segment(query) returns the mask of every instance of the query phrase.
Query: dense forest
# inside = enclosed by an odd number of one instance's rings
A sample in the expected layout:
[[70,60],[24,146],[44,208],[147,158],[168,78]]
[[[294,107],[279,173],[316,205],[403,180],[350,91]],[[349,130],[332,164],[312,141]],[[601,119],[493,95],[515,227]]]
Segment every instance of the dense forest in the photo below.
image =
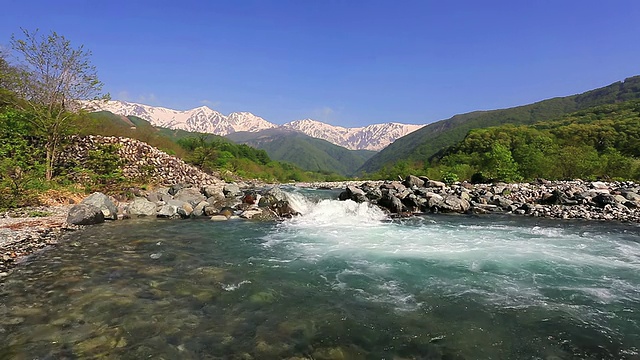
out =
[[598,106],[572,113],[550,121],[539,122],[531,125],[505,125],[471,130],[463,140],[432,157],[430,161],[400,161],[393,166],[382,168],[374,177],[389,178],[410,172],[421,173],[430,177],[444,179],[448,181],[465,180],[476,182],[501,181],[512,182],[539,178],[552,179],[640,179],[640,100],[631,100],[619,103]]

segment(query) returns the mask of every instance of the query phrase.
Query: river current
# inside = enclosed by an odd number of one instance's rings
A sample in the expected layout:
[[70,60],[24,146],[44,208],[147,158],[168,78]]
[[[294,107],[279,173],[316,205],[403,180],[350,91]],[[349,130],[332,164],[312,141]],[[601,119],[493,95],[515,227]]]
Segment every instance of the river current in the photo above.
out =
[[437,215],[390,220],[375,206],[332,200],[336,193],[317,191],[289,193],[291,201],[303,215],[283,222],[274,222],[139,219],[106,223],[69,234],[60,246],[33,256],[0,285],[0,359],[63,359],[86,358],[143,359],[554,359],[640,359],[640,227],[636,224],[550,220],[510,216]]

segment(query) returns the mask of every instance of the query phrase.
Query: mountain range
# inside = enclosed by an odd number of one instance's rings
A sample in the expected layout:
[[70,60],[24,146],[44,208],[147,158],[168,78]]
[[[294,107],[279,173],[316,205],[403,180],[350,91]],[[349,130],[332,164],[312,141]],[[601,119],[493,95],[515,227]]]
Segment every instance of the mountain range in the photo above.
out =
[[352,150],[368,150],[379,151],[397,139],[419,129],[425,125],[418,125],[395,123],[374,124],[363,127],[351,128],[336,126],[310,119],[297,120],[279,126],[249,112],[236,112],[226,115],[205,106],[183,111],[117,100],[102,102],[92,102],[92,108],[96,111],[108,111],[118,115],[135,116],[146,120],[156,126],[172,129],[179,129],[194,132],[208,133],[225,136],[237,132],[256,132],[261,130],[279,128],[296,131],[318,139],[322,139],[339,146]]

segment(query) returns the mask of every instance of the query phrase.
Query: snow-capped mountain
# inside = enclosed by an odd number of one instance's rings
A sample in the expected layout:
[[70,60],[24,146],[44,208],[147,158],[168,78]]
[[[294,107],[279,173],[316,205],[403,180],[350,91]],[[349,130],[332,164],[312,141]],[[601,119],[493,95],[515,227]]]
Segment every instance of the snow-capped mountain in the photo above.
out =
[[185,111],[181,111],[160,107],[155,107],[141,104],[115,100],[113,101],[91,103],[90,108],[96,111],[102,110],[125,116],[133,115],[146,120],[154,125],[173,129],[177,129],[222,135],[243,131],[255,132],[260,130],[280,127],[301,132],[312,137],[323,139],[340,146],[354,150],[364,149],[379,151],[397,139],[420,128],[425,125],[415,125],[395,123],[374,124],[365,127],[351,128],[336,126],[310,119],[292,121],[281,126],[271,123],[260,117],[248,112],[235,112],[226,116],[205,106]]
[[97,102],[91,103],[91,108],[96,111],[109,111],[115,114],[127,116],[133,115],[148,121],[153,125],[173,129],[180,129],[190,131],[223,135],[240,131],[257,131],[277,127],[277,125],[271,123],[256,115],[246,112],[232,113],[226,116],[205,106],[200,107],[185,111],[181,111],[160,107],[156,107],[140,104],[115,100],[117,101]]
[[373,124],[365,127],[349,128],[331,125],[310,119],[304,120],[297,120],[284,124],[283,127],[302,132],[310,136],[323,139],[340,146],[354,150],[362,149],[379,151],[397,139],[414,131],[425,125],[417,125],[394,123]]

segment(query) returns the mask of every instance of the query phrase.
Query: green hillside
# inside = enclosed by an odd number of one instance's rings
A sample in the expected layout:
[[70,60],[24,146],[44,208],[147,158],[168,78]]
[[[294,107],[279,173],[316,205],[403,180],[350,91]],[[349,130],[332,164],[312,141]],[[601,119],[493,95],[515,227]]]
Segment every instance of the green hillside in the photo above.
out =
[[455,175],[458,179],[484,181],[490,180],[509,181],[531,180],[536,178],[555,179],[571,179],[575,178],[592,179],[598,178],[609,179],[640,179],[640,100],[631,100],[622,103],[603,105],[587,109],[564,116],[556,120],[541,122],[531,125],[506,125],[472,130],[461,142],[445,151],[441,159],[434,159],[427,170],[432,176],[438,173]]
[[376,152],[365,150],[350,150],[331,143],[325,140],[314,138],[299,132],[279,129],[268,129],[257,132],[240,132],[227,135],[227,138],[233,141],[247,144],[266,151],[270,157],[275,160],[289,162],[309,171],[328,172],[334,172],[346,176],[353,175],[358,168]]
[[525,125],[547,120],[558,118],[566,114],[600,105],[609,104],[640,98],[640,76],[635,76],[602,88],[571,96],[554,98],[527,105],[506,109],[487,111],[478,111],[454,116],[449,119],[432,123],[399,139],[368,160],[358,171],[372,173],[401,160],[412,162],[425,162],[442,150],[462,140],[470,130],[506,124]]

